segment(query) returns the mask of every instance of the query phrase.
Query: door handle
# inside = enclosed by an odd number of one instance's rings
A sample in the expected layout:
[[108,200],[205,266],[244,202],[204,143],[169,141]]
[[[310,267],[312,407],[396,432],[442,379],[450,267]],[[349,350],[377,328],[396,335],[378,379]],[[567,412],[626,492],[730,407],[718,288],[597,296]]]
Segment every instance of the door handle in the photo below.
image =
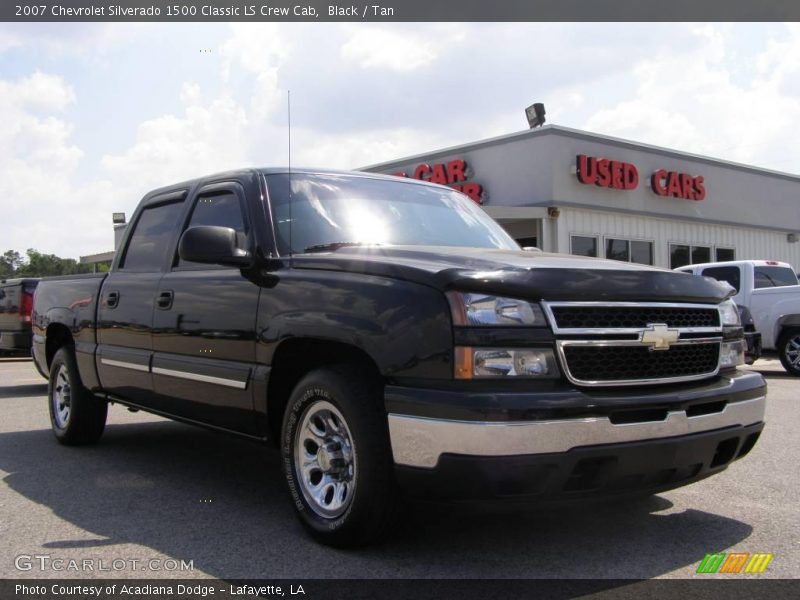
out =
[[106,306],[110,309],[116,308],[119,304],[120,294],[118,291],[112,291],[107,294],[106,299]]
[[159,309],[164,310],[169,310],[172,306],[174,295],[173,291],[167,290],[159,293],[156,299],[156,305]]

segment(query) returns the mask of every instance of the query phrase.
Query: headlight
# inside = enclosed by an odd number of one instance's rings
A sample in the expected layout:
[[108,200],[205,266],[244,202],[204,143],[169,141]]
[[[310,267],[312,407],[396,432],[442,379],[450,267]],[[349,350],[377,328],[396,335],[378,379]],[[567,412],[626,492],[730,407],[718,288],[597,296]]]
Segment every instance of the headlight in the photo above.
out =
[[460,347],[455,347],[455,379],[500,378],[528,378],[549,379],[556,378],[560,376],[552,350],[540,348],[519,348],[521,349]]
[[450,291],[446,294],[451,310],[454,325],[461,326],[514,326],[545,327],[547,323],[539,305],[528,301],[475,293],[463,293]]
[[744,340],[737,340],[735,341],[722,343],[721,347],[719,364],[720,368],[729,368],[744,364],[745,360],[745,344]]
[[718,305],[721,325],[726,326],[740,326],[741,324],[738,308],[733,300],[727,300]]

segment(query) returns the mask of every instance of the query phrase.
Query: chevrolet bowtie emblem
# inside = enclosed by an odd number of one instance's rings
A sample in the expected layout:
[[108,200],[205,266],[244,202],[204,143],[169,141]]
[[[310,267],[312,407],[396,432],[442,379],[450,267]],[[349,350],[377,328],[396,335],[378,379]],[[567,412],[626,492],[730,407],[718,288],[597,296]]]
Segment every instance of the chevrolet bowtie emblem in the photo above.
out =
[[679,331],[675,329],[669,329],[667,325],[658,323],[659,324],[648,324],[646,329],[641,333],[639,341],[650,346],[652,350],[666,350],[671,346],[669,345],[679,340],[680,335]]

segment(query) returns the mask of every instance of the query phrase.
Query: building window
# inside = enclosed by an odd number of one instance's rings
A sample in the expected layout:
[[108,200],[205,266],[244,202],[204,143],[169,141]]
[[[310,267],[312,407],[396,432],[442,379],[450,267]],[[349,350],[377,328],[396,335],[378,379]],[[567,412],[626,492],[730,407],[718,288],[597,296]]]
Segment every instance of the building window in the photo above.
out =
[[571,254],[575,255],[591,257],[598,257],[598,241],[597,237],[575,235],[571,235]]
[[606,258],[620,261],[629,262],[630,258],[630,244],[629,240],[608,238],[606,240]]
[[686,265],[711,262],[711,247],[707,246],[698,246],[683,244],[669,244],[670,256],[670,268],[675,269]]
[[692,264],[697,264],[711,262],[711,248],[706,246],[692,246],[691,250],[691,254]]
[[670,268],[674,269],[691,264],[691,248],[689,245],[673,244],[669,244],[670,254]]
[[653,265],[653,242],[637,240],[631,240],[612,238],[606,238],[606,258],[627,262],[631,262],[649,265]]
[[735,249],[731,248],[723,248],[717,247],[715,250],[715,260],[718,262],[731,261],[735,261]]
[[632,240],[631,243],[631,262],[648,265],[654,265],[654,257],[653,242]]

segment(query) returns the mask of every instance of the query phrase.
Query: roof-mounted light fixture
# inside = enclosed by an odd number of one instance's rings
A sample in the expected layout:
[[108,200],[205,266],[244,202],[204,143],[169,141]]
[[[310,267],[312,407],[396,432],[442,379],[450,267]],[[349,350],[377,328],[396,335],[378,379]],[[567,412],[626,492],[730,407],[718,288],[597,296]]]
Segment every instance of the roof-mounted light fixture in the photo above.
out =
[[533,129],[537,127],[541,127],[545,122],[545,108],[543,103],[535,103],[525,109],[526,117],[530,128]]

